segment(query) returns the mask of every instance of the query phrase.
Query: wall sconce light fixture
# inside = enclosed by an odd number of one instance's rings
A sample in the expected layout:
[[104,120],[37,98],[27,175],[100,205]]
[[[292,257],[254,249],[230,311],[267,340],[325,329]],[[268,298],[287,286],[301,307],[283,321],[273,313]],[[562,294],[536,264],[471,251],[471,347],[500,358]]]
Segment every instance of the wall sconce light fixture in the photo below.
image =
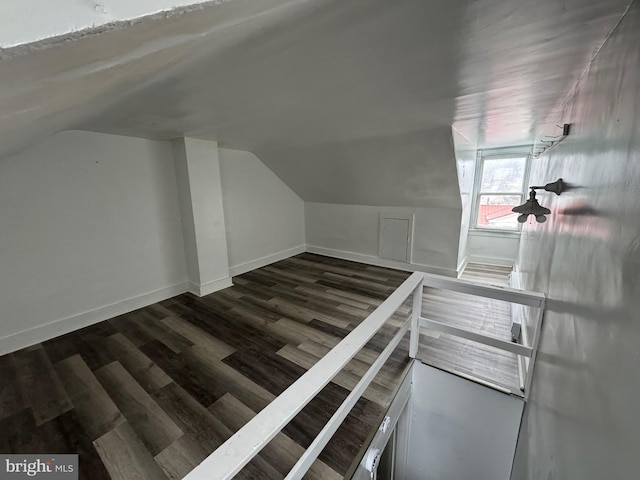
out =
[[538,223],[543,223],[547,220],[545,215],[552,213],[549,209],[542,206],[537,202],[535,190],[543,190],[560,195],[563,190],[563,183],[562,179],[559,179],[555,182],[549,183],[543,186],[531,186],[529,198],[524,204],[514,207],[512,211],[520,214],[516,220],[520,223],[525,223],[529,215],[534,215]]

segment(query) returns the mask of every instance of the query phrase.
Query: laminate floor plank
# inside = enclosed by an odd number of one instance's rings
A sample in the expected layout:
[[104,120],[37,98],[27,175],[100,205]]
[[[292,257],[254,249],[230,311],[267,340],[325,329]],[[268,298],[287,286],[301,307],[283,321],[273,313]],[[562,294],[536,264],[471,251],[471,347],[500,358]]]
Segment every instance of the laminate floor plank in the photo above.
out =
[[180,480],[205,459],[211,453],[204,449],[198,438],[191,434],[185,434],[154,457],[156,461],[162,469],[169,480]]
[[319,259],[317,255],[309,254],[302,254],[288,259],[282,264],[289,264],[308,269],[314,270],[322,273],[326,271],[349,276],[360,277],[380,283],[396,282],[400,283],[409,276],[404,272],[387,268],[352,262],[345,262],[339,259],[334,259],[327,257],[323,257]]
[[12,359],[13,355],[8,355],[0,356],[0,421],[17,413],[24,409],[16,377],[16,373]]
[[224,389],[216,380],[207,375],[192,368],[189,362],[182,355],[176,354],[163,344],[156,341],[145,345],[140,349],[150,358],[178,384],[202,405],[206,407],[212,403],[223,394]]
[[288,278],[293,281],[303,285],[313,285],[321,278],[317,275],[307,274],[307,271],[299,268],[287,268],[287,260],[270,265],[264,268],[265,271],[270,272],[275,271],[279,275]]
[[174,352],[178,353],[194,344],[177,332],[172,330],[147,311],[141,310],[130,313],[124,316],[118,317],[117,321],[112,321],[116,327],[139,346],[146,344],[152,341],[158,341],[164,344]]
[[172,381],[170,377],[144,354],[128,339],[121,333],[117,333],[107,337],[103,341],[103,348],[107,350],[113,358],[117,358],[119,363],[123,365],[126,369],[147,392],[151,393],[167,385]]
[[[339,285],[334,282],[330,282],[332,285],[322,285],[322,287],[327,289],[327,293],[368,304],[374,309],[384,300],[377,295],[370,295],[365,291],[353,291],[353,289],[341,289]],[[403,282],[399,282],[398,287],[401,283]]]
[[249,349],[258,347],[265,350],[275,351],[283,346],[283,344],[265,334],[265,332],[253,326],[243,322],[240,323],[231,319],[228,315],[222,315],[211,308],[203,304],[195,305],[193,299],[189,299],[185,301],[191,303],[192,312],[188,314],[181,314],[180,317],[213,336],[222,340],[234,349],[238,350]]
[[223,362],[254,382],[269,392],[276,396],[280,395],[283,391],[296,381],[306,370],[299,366],[277,355],[276,353],[256,350],[248,350],[250,351],[236,352],[224,359]]
[[42,346],[15,352],[12,356],[19,391],[25,405],[29,406],[33,414],[36,427],[72,409],[72,404],[59,378]]
[[215,298],[211,295],[202,299],[203,302],[215,308],[219,308],[216,306],[220,301],[221,303],[232,305],[225,310],[227,311],[238,308],[241,308],[252,312],[260,317],[270,321],[276,321],[282,317],[282,315],[262,306],[264,305],[270,305],[262,300],[244,296],[237,297],[229,292],[230,289],[226,289],[216,293]]
[[105,434],[125,422],[125,418],[84,361],[81,356],[76,354],[55,364],[55,368],[62,382],[67,393],[73,402],[74,410],[89,437],[93,440]]
[[29,410],[24,411],[0,422],[0,428],[3,433],[0,437],[0,452],[18,452],[26,454],[40,454],[44,453],[59,454],[79,454],[79,480],[106,480],[110,478],[89,437],[73,412],[67,412],[37,427]]
[[164,410],[172,420],[181,430],[197,439],[198,443],[206,452],[210,453],[223,443],[229,437],[228,432],[224,425],[186,391],[177,384],[173,383],[152,394],[153,398]]
[[[233,435],[234,431],[228,428],[224,423],[205,408],[185,391],[176,384],[171,384],[154,394],[155,399],[167,412],[174,421],[186,434],[194,437],[198,444],[208,455]],[[279,479],[279,475],[274,467],[259,456],[251,462],[234,478],[243,479],[258,479],[262,478]],[[159,462],[163,462],[166,471],[169,460],[161,451]],[[184,466],[184,460],[179,460],[180,465]]]
[[[280,432],[261,452],[262,457],[276,468],[283,477],[289,472],[304,452],[304,448]],[[257,414],[231,394],[227,394],[214,403],[209,409],[213,413],[219,418],[233,431],[238,430]],[[344,477],[320,460],[316,460],[303,478],[309,480],[338,480]]]
[[213,358],[220,359],[224,358],[236,350],[219,339],[205,332],[201,329],[190,323],[178,317],[171,316],[163,319],[162,322],[168,327],[178,332],[184,337],[190,340],[194,345],[206,349]]
[[385,296],[385,297],[391,294],[397,287],[382,284],[367,280],[360,279],[355,276],[351,276],[329,272],[325,272],[322,277],[329,279],[348,285],[358,286],[360,288],[367,289],[371,291],[377,292]]
[[[384,284],[390,282],[390,281],[395,283],[396,279],[392,279],[379,272],[368,273],[365,269],[357,270],[343,266],[336,266],[328,264],[323,264],[321,269],[323,273],[328,272],[335,274],[368,280],[372,281],[378,284]],[[317,262],[312,260],[306,260],[303,258],[292,258],[289,263],[305,268],[320,270]]]
[[268,330],[283,339],[288,343],[296,345],[300,344],[308,340],[312,340],[332,348],[340,342],[341,338],[325,331],[315,329],[313,326],[308,326],[307,324],[294,321],[287,318],[283,318],[268,327]]
[[136,435],[130,424],[123,423],[94,441],[94,445],[112,480],[162,480],[168,479],[158,464]]
[[301,305],[295,305],[278,295],[267,302],[269,306],[286,317],[306,322],[318,319],[329,323],[334,321],[334,319],[338,319],[343,322],[356,323],[362,322],[362,317],[356,316],[352,314],[334,309],[332,314],[328,314],[324,308],[316,308],[308,303]]
[[[299,313],[304,316],[308,315],[310,320],[315,319],[319,319],[342,327],[353,322],[358,322],[365,318],[371,311],[366,304],[362,309],[350,309],[350,305],[343,305],[345,300],[338,297],[334,299],[325,294],[321,296],[311,295],[307,292],[302,292],[298,290],[299,284],[289,280],[278,278],[278,273],[264,272],[259,275],[265,276],[276,277],[277,283],[270,289],[279,295],[268,303],[272,303],[277,300],[283,301],[299,308]],[[337,316],[338,310],[348,314]],[[256,271],[252,272],[257,275]]]
[[115,360],[109,353],[102,348],[101,341],[104,336],[117,333],[117,329],[107,322],[101,322],[99,324],[87,327],[75,332],[61,336],[43,343],[42,345],[52,364],[67,358],[75,354],[79,354],[91,370],[95,369],[105,365]]
[[322,332],[339,339],[346,337],[352,329],[350,328],[341,328],[329,322],[322,321],[318,319],[314,319],[308,323],[308,326],[313,328],[315,330]]
[[95,371],[96,376],[143,443],[149,451],[154,456],[182,436],[183,432],[153,400],[139,384],[125,369],[119,362],[114,362]]
[[264,301],[268,301],[274,297],[274,293],[264,288],[257,288],[253,286],[247,281],[242,279],[242,277],[235,277],[235,282],[234,287],[238,293],[242,294],[243,296],[247,296]]
[[326,288],[321,287],[319,288],[307,285],[295,286],[295,290],[300,292],[306,296],[314,298],[316,301],[320,301],[324,298],[327,298],[339,305],[348,306],[364,311],[368,312],[367,315],[371,313],[374,309],[373,305],[348,298],[348,297],[336,295],[329,293]]
[[259,412],[277,397],[266,390],[233,368],[221,361],[215,360],[207,357],[207,351],[195,346],[189,351],[184,354],[194,359],[196,364],[200,365],[208,370],[211,375],[218,380],[220,384],[224,385],[226,390],[255,411]]

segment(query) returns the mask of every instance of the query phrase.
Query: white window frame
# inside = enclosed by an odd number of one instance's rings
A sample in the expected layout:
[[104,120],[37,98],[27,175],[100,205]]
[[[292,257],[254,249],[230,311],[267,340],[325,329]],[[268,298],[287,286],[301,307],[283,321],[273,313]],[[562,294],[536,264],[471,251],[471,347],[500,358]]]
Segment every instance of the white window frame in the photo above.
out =
[[[470,229],[475,233],[486,233],[491,235],[520,236],[522,225],[519,223],[515,229],[499,229],[495,228],[479,227],[477,223],[478,219],[478,212],[481,195],[509,195],[520,196],[521,200],[520,203],[524,203],[528,189],[529,176],[531,167],[531,145],[525,146],[509,147],[494,149],[478,150],[476,162]],[[525,158],[525,168],[521,190],[516,192],[481,192],[482,177],[485,160],[493,160],[503,158],[519,158]]]

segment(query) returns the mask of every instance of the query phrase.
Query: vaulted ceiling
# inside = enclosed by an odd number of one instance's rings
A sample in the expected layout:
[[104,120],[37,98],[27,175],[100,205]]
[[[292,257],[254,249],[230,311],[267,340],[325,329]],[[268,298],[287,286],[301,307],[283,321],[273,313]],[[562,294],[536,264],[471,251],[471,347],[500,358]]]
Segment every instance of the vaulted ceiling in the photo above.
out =
[[[123,28],[56,39],[0,52],[0,153],[15,150],[44,135],[67,129],[82,129],[168,140],[183,135],[216,140],[225,146],[253,151],[304,197],[334,201],[341,195],[324,194],[301,181],[311,162],[335,169],[337,163],[355,162],[349,174],[356,177],[371,166],[390,161],[390,151],[402,158],[403,144],[418,157],[437,150],[445,137],[450,142],[450,132],[429,143],[453,124],[464,136],[483,147],[531,143],[540,135],[555,133],[547,120],[559,108],[626,9],[630,0],[397,0],[236,0],[212,3],[203,8],[178,15],[143,20]],[[426,163],[409,161],[404,180],[432,173],[435,160]],[[441,161],[452,163],[453,149]],[[439,195],[434,181],[434,198]]]

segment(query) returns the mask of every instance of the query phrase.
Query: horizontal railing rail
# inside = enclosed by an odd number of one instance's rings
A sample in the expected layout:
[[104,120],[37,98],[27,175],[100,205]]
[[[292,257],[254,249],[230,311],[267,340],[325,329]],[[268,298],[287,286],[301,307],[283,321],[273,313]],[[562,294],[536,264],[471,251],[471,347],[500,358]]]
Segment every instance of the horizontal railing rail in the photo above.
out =
[[482,284],[470,281],[429,274],[424,273],[424,286],[447,290],[509,302],[536,307],[544,306],[545,299],[545,295],[538,292]]
[[[338,344],[295,382],[217,449],[185,477],[186,480],[222,480],[231,479],[303,409],[367,343],[384,325],[387,321],[414,291],[421,296],[422,273],[414,273],[373,312]],[[368,373],[380,368],[385,361],[376,362],[365,375],[367,381],[357,385],[358,393],[354,396],[348,396],[343,405],[352,403],[360,397],[375,375]],[[301,460],[307,469],[320,452],[319,447],[333,427],[325,428],[323,437],[314,448],[314,456],[310,455]],[[341,417],[351,409],[352,404],[350,408],[339,407],[336,419]],[[301,478],[306,471],[299,467],[291,478]],[[392,353],[392,349],[385,348],[384,352],[387,357]],[[392,342],[401,340],[396,336]]]
[[502,340],[491,337],[466,330],[422,317],[420,319],[420,326],[428,328],[452,335],[470,340],[519,355],[527,357],[531,357],[532,353],[532,349],[517,343]]

